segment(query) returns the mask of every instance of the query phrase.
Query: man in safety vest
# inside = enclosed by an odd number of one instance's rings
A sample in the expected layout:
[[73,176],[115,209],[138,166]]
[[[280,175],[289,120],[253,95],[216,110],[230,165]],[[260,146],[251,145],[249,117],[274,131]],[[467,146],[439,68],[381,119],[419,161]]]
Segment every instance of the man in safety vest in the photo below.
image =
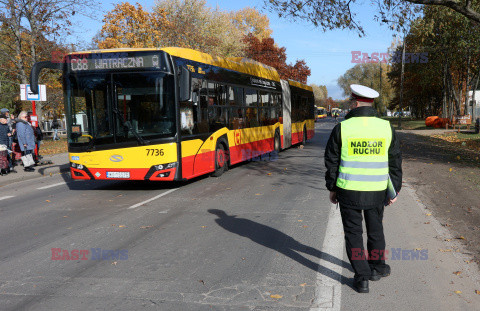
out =
[[[361,293],[369,293],[368,280],[376,281],[390,274],[390,266],[385,263],[385,239],[382,225],[384,206],[394,203],[396,199],[389,190],[393,187],[396,194],[400,191],[402,183],[401,154],[399,141],[390,123],[377,117],[377,112],[372,106],[374,98],[378,97],[379,93],[368,87],[352,84],[351,89],[352,93],[351,98],[353,109],[346,116],[344,121],[334,127],[331,134],[325,150],[325,163],[327,170],[325,177],[327,188],[330,192],[330,201],[334,204],[339,203],[345,237],[347,255],[355,273],[354,280],[354,288]],[[362,234],[362,211],[365,218],[368,239],[367,244],[368,253],[364,249]]]

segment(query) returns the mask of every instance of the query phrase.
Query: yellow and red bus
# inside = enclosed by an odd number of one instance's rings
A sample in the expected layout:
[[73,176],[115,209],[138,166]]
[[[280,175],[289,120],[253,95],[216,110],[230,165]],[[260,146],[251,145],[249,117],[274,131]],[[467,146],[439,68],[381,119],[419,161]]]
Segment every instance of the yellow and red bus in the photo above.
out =
[[39,62],[34,65],[31,76],[31,90],[36,93],[40,71],[45,68],[62,70],[71,175],[73,179],[112,180],[140,180],[171,181],[187,180],[208,173],[218,177],[231,165],[290,147],[313,137],[315,112],[313,91],[310,87],[295,81],[281,80],[277,71],[273,68],[248,59],[216,57],[190,49],[170,47],[158,49],[118,49],[77,52],[66,55],[61,62]]
[[315,121],[316,121],[320,119],[326,118],[327,116],[327,112],[325,108],[323,107],[316,107],[316,113],[315,117],[316,117]]

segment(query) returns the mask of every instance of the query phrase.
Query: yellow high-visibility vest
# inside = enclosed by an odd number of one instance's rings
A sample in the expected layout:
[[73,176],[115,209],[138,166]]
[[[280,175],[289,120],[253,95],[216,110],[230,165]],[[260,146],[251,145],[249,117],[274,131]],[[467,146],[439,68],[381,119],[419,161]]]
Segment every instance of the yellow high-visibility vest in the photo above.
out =
[[389,176],[388,157],[388,151],[392,138],[392,130],[389,122],[375,117],[354,117],[341,122],[341,137],[342,141],[341,154],[341,161],[339,169],[339,175],[336,183],[337,187],[348,190],[363,191],[377,191],[386,190]]

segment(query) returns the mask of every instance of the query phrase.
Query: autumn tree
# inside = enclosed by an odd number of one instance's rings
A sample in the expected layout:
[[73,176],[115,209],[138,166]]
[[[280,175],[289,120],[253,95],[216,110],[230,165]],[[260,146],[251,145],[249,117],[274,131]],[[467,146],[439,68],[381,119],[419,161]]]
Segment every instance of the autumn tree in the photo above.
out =
[[269,24],[269,20],[267,16],[259,13],[256,9],[248,7],[238,11],[230,12],[234,28],[235,27],[238,28],[242,34],[246,35],[250,33],[260,40],[265,39],[271,37],[273,32],[270,28]]
[[162,33],[166,41],[165,45],[190,48],[218,56],[228,57],[231,56],[243,56],[245,45],[242,41],[243,36],[242,29],[237,27],[232,18],[230,12],[222,11],[217,8],[213,9],[206,7],[206,0],[162,0],[157,2],[153,12],[165,12],[167,19],[171,26]]
[[297,60],[295,64],[287,64],[286,47],[277,47],[273,38],[268,38],[260,40],[252,34],[250,34],[244,37],[244,41],[247,45],[246,52],[246,57],[250,58],[275,68],[279,73],[280,77],[283,79],[292,79],[303,83],[307,83],[307,79],[311,72],[304,60]]
[[[2,91],[9,90],[8,94],[2,93],[2,100],[9,101],[9,108],[21,109],[26,107],[16,107],[15,103],[18,103],[19,83],[27,84],[32,65],[39,60],[50,60],[53,52],[62,49],[61,39],[72,30],[71,15],[86,13],[95,3],[85,0],[0,0],[0,69],[2,73],[0,77]],[[43,83],[47,85],[49,94],[62,91],[58,87],[59,74],[46,71],[42,76]],[[38,104],[39,113],[41,117],[41,106]]]
[[[304,0],[264,0],[265,6],[271,10],[277,12],[280,17],[289,17],[293,19],[301,19],[311,23],[322,30],[343,29],[357,30],[360,35],[364,35],[364,30],[355,13],[352,8],[356,5],[360,4],[361,0],[320,0],[316,1]],[[446,8],[475,22],[480,22],[480,11],[475,1],[467,0],[404,0],[400,1],[382,0],[369,0],[370,4],[377,8],[378,15],[373,17],[380,22],[386,22],[393,28],[401,29],[425,6],[439,6]]]
[[128,48],[159,47],[168,44],[168,39],[162,35],[169,30],[170,24],[166,19],[165,12],[159,9],[152,13],[145,11],[139,2],[135,6],[127,2],[123,2],[116,5],[113,10],[107,13],[102,21],[104,23],[98,35],[93,39],[100,49],[130,47]]

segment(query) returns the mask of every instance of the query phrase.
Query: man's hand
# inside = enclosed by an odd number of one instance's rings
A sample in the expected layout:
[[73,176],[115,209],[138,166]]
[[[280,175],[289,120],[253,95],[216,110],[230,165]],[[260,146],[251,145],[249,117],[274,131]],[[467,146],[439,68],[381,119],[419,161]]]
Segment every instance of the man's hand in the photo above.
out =
[[398,192],[397,195],[393,200],[391,199],[389,199],[388,203],[387,201],[387,206],[388,206],[396,202],[399,194]]
[[329,196],[331,203],[336,204],[338,203],[337,196],[336,197],[336,192],[332,191],[330,191],[330,195]]

